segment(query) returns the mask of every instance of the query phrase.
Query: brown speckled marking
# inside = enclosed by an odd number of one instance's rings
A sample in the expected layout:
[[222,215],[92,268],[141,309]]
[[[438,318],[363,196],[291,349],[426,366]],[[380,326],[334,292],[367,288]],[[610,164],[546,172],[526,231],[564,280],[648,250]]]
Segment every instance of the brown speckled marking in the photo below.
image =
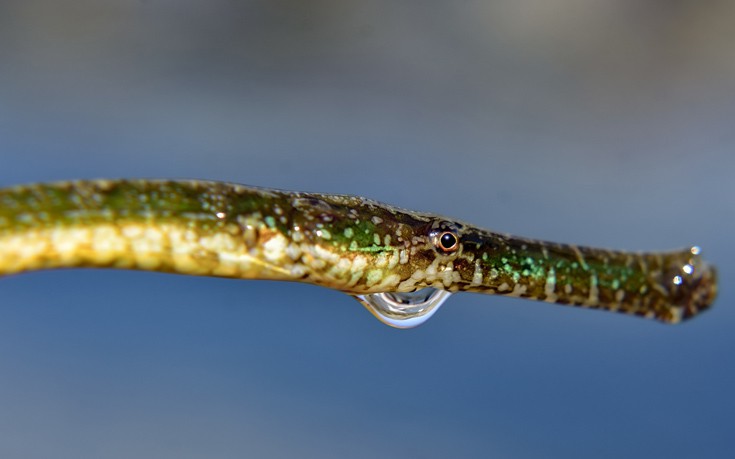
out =
[[[701,259],[699,248],[659,253],[628,253],[544,242],[495,233],[433,215],[408,211],[359,197],[280,191],[217,182],[136,180],[96,180],[22,186],[0,190],[0,275],[62,267],[107,267],[250,279],[289,280],[316,284],[354,294],[382,292],[408,292],[427,287],[451,291],[493,293],[627,313],[673,323],[691,317],[710,306],[716,295],[716,271]],[[460,242],[449,251],[438,249],[436,237],[444,232],[452,232]]]

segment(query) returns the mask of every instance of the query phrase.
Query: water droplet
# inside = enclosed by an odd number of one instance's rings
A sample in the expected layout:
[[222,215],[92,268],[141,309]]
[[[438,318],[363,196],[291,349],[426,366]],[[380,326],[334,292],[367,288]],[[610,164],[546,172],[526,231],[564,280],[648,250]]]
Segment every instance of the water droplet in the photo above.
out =
[[353,296],[380,320],[386,324],[398,328],[411,328],[423,324],[433,315],[451,294],[447,291],[431,288],[425,288],[417,291],[404,293],[387,292]]

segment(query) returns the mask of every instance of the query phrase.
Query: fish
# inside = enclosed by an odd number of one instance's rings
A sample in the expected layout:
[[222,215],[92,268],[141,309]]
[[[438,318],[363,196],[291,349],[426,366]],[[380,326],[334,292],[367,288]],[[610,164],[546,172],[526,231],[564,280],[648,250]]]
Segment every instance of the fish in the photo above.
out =
[[699,245],[668,251],[638,252],[602,249],[536,240],[487,230],[461,221],[429,213],[412,211],[358,196],[288,191],[203,180],[100,179],[23,185],[0,189],[0,276],[57,268],[112,268],[231,278],[302,282],[337,290],[354,297],[384,323],[399,328],[410,328],[425,322],[449,296],[459,291],[493,294],[623,313],[674,324],[686,320],[709,308],[717,296],[717,270],[702,259]]

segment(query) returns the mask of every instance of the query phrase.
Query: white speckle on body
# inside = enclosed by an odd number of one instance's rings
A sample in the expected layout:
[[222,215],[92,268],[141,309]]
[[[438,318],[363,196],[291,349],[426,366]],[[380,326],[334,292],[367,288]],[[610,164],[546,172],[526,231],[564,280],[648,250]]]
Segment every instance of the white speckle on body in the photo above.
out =
[[263,246],[263,254],[266,260],[271,262],[275,262],[281,259],[285,254],[286,249],[288,244],[286,238],[279,234],[275,234],[274,236],[267,240]]
[[379,269],[374,269],[367,272],[366,284],[369,288],[376,284],[380,281],[383,275],[383,271]]
[[585,271],[589,270],[589,268],[578,246],[574,245],[570,245],[571,248],[575,254],[578,260],[580,265]]
[[519,297],[526,293],[527,289],[527,286],[523,284],[519,283],[518,283],[514,285],[513,290],[510,295]]
[[590,276],[589,291],[589,295],[587,299],[587,305],[594,306],[599,304],[599,298],[598,279],[596,273],[593,272]]
[[483,274],[482,272],[480,260],[476,260],[473,274],[473,278],[471,284],[473,286],[477,286],[482,284],[483,280]]
[[331,233],[326,229],[318,229],[316,232],[317,236],[318,236],[324,239],[329,240],[331,239]]
[[546,296],[547,301],[556,301],[557,297],[556,292],[556,280],[555,271],[552,267],[547,274],[544,292]]
[[362,272],[365,268],[367,265],[367,261],[365,257],[361,255],[358,255],[353,259],[352,266],[353,271],[358,272]]

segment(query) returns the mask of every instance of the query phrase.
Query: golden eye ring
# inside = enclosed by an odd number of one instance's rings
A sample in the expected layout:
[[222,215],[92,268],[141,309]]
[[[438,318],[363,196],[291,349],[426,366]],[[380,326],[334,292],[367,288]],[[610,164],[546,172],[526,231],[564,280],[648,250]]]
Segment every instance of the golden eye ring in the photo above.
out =
[[435,246],[440,250],[445,253],[451,253],[456,251],[459,247],[459,239],[456,233],[452,231],[444,231],[436,236],[435,241]]

